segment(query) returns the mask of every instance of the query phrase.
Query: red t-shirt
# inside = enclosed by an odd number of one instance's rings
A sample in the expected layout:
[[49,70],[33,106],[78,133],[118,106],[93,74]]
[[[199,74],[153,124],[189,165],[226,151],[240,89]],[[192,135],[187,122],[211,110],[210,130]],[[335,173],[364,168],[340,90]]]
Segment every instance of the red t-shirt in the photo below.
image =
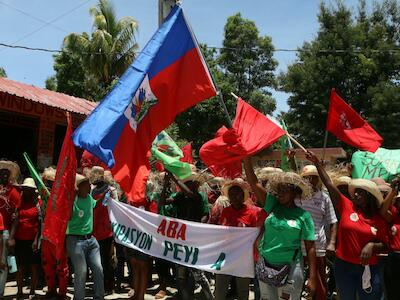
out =
[[265,220],[268,216],[268,214],[264,209],[260,207],[254,206],[253,208],[255,211],[257,223],[256,222],[256,227],[262,227],[264,225],[265,221]]
[[4,226],[4,230],[10,230],[12,222],[12,214],[16,212],[16,210],[20,204],[21,202],[21,198],[20,194],[15,187],[13,187],[10,183],[6,186],[0,185],[0,214],[2,215],[3,219]]
[[[338,234],[336,256],[344,261],[356,264],[361,264],[360,255],[362,250],[365,245],[370,242],[382,242],[388,245],[387,225],[384,219],[379,215],[375,215],[372,219],[368,219],[363,216],[360,210],[357,209],[351,201],[341,194],[341,200],[338,204],[337,208],[340,215],[341,216],[338,228]],[[376,255],[373,255],[368,264],[373,265],[377,264],[377,259]]]
[[389,230],[389,241],[390,249],[394,251],[400,251],[400,218],[399,213],[395,206],[390,206],[390,211],[393,217],[393,222],[390,227]]
[[4,230],[4,226],[3,219],[2,215],[0,213],[0,231],[2,232]]
[[109,186],[105,185],[99,189],[93,191],[92,196],[97,202],[97,204],[93,210],[93,236],[99,241],[103,240],[112,236],[113,235],[107,207],[102,204],[103,199],[108,191],[108,187]]
[[[34,201],[26,202],[28,201],[22,201],[20,206],[18,209],[18,224],[17,229],[15,235],[15,239],[20,240],[34,240],[38,231],[39,227],[39,212],[37,207]],[[39,205],[41,205],[41,201],[39,201]]]
[[234,209],[232,206],[227,207],[222,210],[219,221],[219,225],[238,227],[257,227],[257,218],[256,211],[248,205],[244,204],[243,208],[239,210]]

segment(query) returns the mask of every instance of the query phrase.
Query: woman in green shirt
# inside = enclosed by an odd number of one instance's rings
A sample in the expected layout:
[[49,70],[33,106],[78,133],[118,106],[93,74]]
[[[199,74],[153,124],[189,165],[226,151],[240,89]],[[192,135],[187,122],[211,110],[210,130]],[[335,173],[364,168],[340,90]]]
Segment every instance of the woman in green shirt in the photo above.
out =
[[306,248],[308,263],[310,269],[307,287],[310,293],[314,294],[316,283],[316,260],[314,226],[312,219],[309,213],[295,205],[295,198],[305,199],[311,195],[311,188],[308,183],[295,173],[285,172],[275,174],[269,180],[266,188],[262,186],[254,172],[251,160],[251,158],[246,158],[244,163],[247,180],[251,186],[253,191],[256,196],[258,201],[264,208],[268,214],[258,240],[257,241],[259,254],[271,265],[276,265],[291,264],[291,271],[286,285],[280,288],[259,281],[261,294],[262,299],[275,300],[282,299],[279,297],[287,297],[294,300],[300,300],[304,281],[303,262],[301,258],[301,242],[304,241]]
[[100,248],[98,242],[92,234],[93,228],[93,209],[97,203],[90,194],[91,187],[89,179],[80,174],[76,174],[76,178],[75,182],[77,190],[73,205],[71,217],[68,223],[66,234],[66,246],[68,254],[71,259],[74,269],[74,300],[85,300],[85,286],[87,274],[87,266],[91,268],[94,283],[93,287],[94,293],[93,299],[97,300],[104,299],[104,278],[100,255]]

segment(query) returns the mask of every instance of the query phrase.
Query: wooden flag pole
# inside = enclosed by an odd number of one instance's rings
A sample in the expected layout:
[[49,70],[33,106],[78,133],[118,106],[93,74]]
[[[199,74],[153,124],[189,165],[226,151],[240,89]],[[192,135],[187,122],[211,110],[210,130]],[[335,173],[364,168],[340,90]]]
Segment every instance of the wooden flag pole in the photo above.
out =
[[326,150],[328,137],[328,132],[329,131],[325,130],[325,134],[323,148],[322,157],[322,161],[324,161],[325,157]]
[[306,148],[303,146],[295,139],[287,132],[286,133],[286,134],[290,140],[291,140],[300,148],[306,153],[308,152]]
[[225,103],[223,99],[222,93],[219,91],[218,90],[218,94],[221,105],[223,107],[225,114],[227,120],[230,128],[232,127],[232,119],[231,119]]
[[233,92],[229,93],[236,99],[240,98],[235,94]]

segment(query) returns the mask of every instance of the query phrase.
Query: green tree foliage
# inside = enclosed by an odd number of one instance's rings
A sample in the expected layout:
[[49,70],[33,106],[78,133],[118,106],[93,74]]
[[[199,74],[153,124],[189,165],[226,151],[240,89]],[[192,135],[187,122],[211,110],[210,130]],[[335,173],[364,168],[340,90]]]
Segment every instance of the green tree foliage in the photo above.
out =
[[0,67],[0,77],[7,77],[7,76],[6,72],[4,68]]
[[[219,51],[202,46],[203,54],[219,90],[222,95],[232,120],[235,116],[236,100],[230,95],[231,91],[240,96],[261,112],[270,113],[276,109],[276,103],[267,89],[275,86],[275,80],[274,73],[277,63],[273,56],[273,45],[270,37],[262,37],[253,21],[242,18],[239,13],[228,18],[224,31],[223,49]],[[179,129],[180,137],[193,142],[194,147],[198,148],[206,141],[213,138],[218,128],[224,125],[228,126],[228,122],[219,97],[215,97],[199,104],[177,117],[176,122]]]
[[135,37],[138,27],[138,23],[132,17],[124,17],[118,20],[113,7],[108,0],[100,0],[97,6],[90,9],[90,13],[93,18],[93,26],[94,30],[91,35],[85,32],[78,34],[73,33],[65,37],[64,42],[64,47],[69,50],[79,55],[82,60],[83,65],[94,78],[104,87],[108,87],[114,80],[124,73],[126,69],[132,62],[138,47]]
[[[307,146],[321,147],[323,143],[330,91],[333,87],[357,111],[372,124],[385,140],[384,147],[399,147],[399,137],[395,130],[400,127],[400,120],[397,115],[400,107],[399,91],[400,33],[399,23],[400,17],[399,4],[394,0],[387,0],[380,4],[375,3],[370,12],[368,12],[364,1],[360,1],[358,10],[353,16],[350,9],[339,0],[334,7],[322,3],[318,17],[320,26],[317,36],[313,41],[304,43],[300,50],[295,63],[289,66],[287,72],[279,77],[282,90],[291,94],[288,103],[290,107],[289,112],[285,116],[289,126],[289,131],[298,136],[299,140]],[[332,137],[327,145],[343,145]],[[338,49],[343,51],[333,52]]]
[[48,79],[49,87],[56,87],[57,91],[97,101],[101,100],[127,68],[132,62],[138,47],[135,36],[138,28],[137,22],[132,17],[124,17],[118,20],[113,7],[108,0],[99,0],[98,5],[90,9],[90,13],[93,18],[93,32],[90,34],[84,32],[80,34],[72,33],[66,36],[63,43],[63,52],[55,56],[54,68],[56,72],[55,79]]

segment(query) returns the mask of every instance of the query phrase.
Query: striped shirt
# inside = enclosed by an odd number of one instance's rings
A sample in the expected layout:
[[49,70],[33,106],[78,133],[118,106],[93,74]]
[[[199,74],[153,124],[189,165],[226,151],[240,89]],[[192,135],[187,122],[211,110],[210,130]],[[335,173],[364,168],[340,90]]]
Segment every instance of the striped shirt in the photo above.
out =
[[[309,212],[313,220],[315,229],[315,244],[317,253],[317,257],[321,257],[325,256],[325,252],[327,240],[325,229],[325,226],[337,223],[336,215],[330,197],[325,193],[321,191],[316,191],[310,199],[302,200],[296,199],[295,204],[308,212]],[[303,256],[307,255],[306,254],[304,243],[302,243],[302,248]]]

